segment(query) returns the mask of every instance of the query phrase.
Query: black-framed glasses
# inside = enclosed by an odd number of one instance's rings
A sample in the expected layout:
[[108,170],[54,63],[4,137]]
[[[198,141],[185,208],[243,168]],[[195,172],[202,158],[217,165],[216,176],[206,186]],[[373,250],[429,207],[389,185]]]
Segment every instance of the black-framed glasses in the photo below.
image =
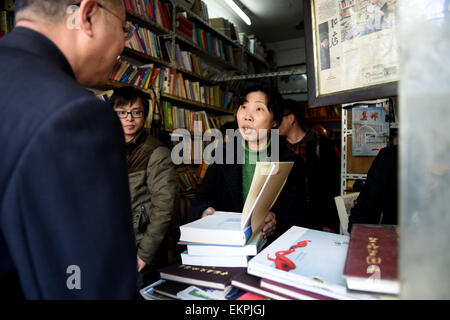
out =
[[144,112],[141,110],[134,110],[130,112],[128,111],[116,111],[117,114],[119,118],[123,119],[128,117],[128,114],[131,114],[132,118],[141,118],[144,116]]

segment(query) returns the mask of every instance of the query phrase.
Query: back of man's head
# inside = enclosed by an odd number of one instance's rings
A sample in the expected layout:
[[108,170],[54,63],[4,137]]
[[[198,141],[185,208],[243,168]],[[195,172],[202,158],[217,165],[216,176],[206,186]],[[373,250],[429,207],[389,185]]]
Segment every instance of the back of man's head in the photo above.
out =
[[293,99],[285,99],[282,101],[283,115],[286,115],[293,114],[296,119],[298,123],[301,127],[304,127],[305,117],[305,108],[307,107],[305,102],[292,100]]

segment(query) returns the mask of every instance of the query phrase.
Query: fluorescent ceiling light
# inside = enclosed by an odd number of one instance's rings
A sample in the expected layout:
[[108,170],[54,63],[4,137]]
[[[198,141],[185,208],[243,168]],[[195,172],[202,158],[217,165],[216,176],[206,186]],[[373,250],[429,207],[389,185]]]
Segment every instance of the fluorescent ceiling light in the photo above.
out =
[[249,25],[251,25],[251,20],[233,0],[224,0],[230,7],[230,8],[237,13],[242,20]]

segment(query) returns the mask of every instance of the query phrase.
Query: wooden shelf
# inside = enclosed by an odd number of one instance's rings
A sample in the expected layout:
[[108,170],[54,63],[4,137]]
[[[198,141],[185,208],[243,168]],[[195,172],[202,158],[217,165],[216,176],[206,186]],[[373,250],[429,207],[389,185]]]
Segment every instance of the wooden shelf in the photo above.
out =
[[163,93],[161,93],[161,98],[163,98],[178,102],[187,104],[191,106],[201,108],[205,110],[205,111],[209,111],[217,113],[234,114],[234,112],[230,110],[223,108],[206,104],[199,102],[187,99],[180,97],[167,94]]
[[201,81],[208,83],[212,85],[218,84],[218,82],[214,81],[196,73],[188,70],[187,69],[176,66],[175,69],[180,72]]
[[156,63],[167,67],[171,67],[171,63],[152,56],[150,56],[146,54],[132,49],[127,47],[125,47],[123,52],[121,53],[124,55],[138,60],[144,62]]
[[131,21],[143,27],[145,27],[160,34],[170,34],[172,31],[165,28],[165,27],[158,24],[157,23],[147,19],[146,17],[141,16],[138,14],[130,10],[126,10],[126,19]]
[[176,33],[174,37],[190,47],[196,50],[196,53],[201,56],[201,57],[211,61],[212,62],[217,64],[224,68],[239,71],[240,69],[239,67],[225,60],[218,56],[216,56],[210,53],[201,47],[197,44],[195,44],[192,40],[187,38],[183,35]]
[[200,24],[202,26],[199,28],[203,28],[225,40],[235,48],[239,48],[240,44],[237,43],[228,36],[216,29],[212,26],[208,22],[204,20],[196,14],[184,7],[184,6],[177,4],[177,8],[179,8],[187,12],[187,18],[195,20],[195,22]]

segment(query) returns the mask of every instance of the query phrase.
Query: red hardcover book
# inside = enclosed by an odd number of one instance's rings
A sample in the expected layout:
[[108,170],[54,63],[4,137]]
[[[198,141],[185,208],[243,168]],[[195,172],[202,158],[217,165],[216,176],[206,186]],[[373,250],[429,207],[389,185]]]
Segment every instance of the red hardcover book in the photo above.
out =
[[163,22],[163,25],[166,29],[171,30],[171,23],[169,19],[169,16],[167,10],[165,6],[162,2],[158,2],[160,14]]
[[182,24],[178,24],[177,26],[177,30],[181,31],[184,34],[190,39],[192,39],[192,35],[193,33],[192,29],[187,28],[186,26]]
[[388,294],[399,294],[400,290],[400,285],[398,275],[398,236],[396,226],[388,225],[377,225],[355,224],[352,229],[343,275],[346,280],[348,289],[353,290],[365,291]]
[[177,17],[178,17],[178,21],[182,24],[189,28],[190,29],[194,28],[193,27],[193,23],[185,17],[180,13],[179,13]]
[[131,10],[133,9],[131,5],[130,0],[124,0],[125,6],[125,7],[127,10]]

